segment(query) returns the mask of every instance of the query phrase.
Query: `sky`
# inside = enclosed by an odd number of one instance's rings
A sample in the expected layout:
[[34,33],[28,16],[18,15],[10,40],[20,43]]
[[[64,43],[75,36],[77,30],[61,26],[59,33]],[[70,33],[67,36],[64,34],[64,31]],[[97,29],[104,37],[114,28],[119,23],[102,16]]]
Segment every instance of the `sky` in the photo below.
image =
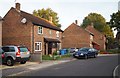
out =
[[[59,22],[62,26],[61,29],[64,30],[66,28],[76,20],[78,20],[79,25],[80,24],[82,23],[84,18],[90,13],[96,13],[100,14],[105,18],[107,22],[110,20],[110,14],[111,16],[113,12],[114,13],[118,11],[118,4],[119,0],[0,0],[0,16],[3,17],[4,17],[7,12],[8,12],[11,7],[15,7],[15,3],[18,2],[21,4],[21,10],[23,10],[24,11],[32,14],[33,10],[36,10],[44,8],[47,9],[45,8],[50,8],[57,13],[58,13],[59,21]],[[116,35],[116,32],[115,33]]]

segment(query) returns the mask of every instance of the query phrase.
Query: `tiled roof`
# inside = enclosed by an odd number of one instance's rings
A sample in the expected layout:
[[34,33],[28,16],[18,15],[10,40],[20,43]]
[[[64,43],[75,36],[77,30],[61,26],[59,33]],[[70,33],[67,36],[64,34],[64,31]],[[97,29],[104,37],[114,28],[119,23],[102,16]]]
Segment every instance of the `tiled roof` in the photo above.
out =
[[[41,26],[55,30],[62,31],[59,27],[57,27],[53,24],[46,20],[42,18],[37,17],[33,15],[23,11],[20,11],[20,15],[33,23],[34,25]],[[16,9],[12,7],[12,8],[16,10]]]

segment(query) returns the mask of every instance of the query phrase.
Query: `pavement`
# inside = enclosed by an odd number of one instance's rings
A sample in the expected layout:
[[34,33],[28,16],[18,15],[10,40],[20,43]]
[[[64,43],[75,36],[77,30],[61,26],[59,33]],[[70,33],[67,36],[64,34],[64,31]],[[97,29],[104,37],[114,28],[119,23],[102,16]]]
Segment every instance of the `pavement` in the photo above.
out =
[[[64,58],[60,60],[45,61],[44,61],[40,63],[38,62],[28,62],[25,64],[21,64],[17,63],[13,66],[8,66],[4,65],[0,66],[0,71],[2,71],[2,76],[16,76],[22,73],[29,72],[35,70],[46,68],[50,66],[51,66],[63,63],[72,61],[77,60],[75,58],[71,57],[67,58]],[[97,56],[106,56],[115,55],[117,54],[100,54]]]
[[36,62],[28,62],[25,64],[21,64],[17,63],[13,66],[8,66],[4,65],[0,66],[0,71],[2,71],[2,76],[15,76],[22,73],[29,72],[33,70],[41,69],[51,66],[63,63],[75,60],[75,58],[71,57],[67,58],[66,58],[59,60],[46,61],[40,62],[42,63]]

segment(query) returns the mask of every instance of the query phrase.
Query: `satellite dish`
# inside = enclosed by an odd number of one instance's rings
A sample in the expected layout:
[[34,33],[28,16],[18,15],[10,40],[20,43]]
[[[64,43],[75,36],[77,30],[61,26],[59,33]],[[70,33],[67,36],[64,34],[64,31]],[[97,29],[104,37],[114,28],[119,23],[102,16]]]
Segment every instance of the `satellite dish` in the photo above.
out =
[[20,21],[23,23],[26,23],[27,22],[26,18],[24,18]]

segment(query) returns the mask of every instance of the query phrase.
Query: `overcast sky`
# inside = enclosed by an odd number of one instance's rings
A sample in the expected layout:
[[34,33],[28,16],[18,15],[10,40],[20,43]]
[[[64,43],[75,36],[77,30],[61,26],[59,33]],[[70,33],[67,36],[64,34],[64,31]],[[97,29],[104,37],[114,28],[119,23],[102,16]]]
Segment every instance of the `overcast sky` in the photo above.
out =
[[78,20],[79,24],[81,24],[85,16],[86,17],[90,12],[94,13],[94,12],[102,15],[106,20],[107,21],[111,20],[110,19],[110,15],[115,12],[117,12],[118,8],[118,1],[120,0],[91,0],[93,1],[89,0],[0,0],[0,16],[4,17],[4,16],[8,11],[11,7],[14,7],[16,2],[19,2],[21,5],[21,10],[23,10],[24,11],[32,14],[33,10],[36,10],[44,8],[47,9],[45,8],[50,8],[54,11],[58,13],[59,21],[60,19],[60,23],[62,26],[63,31],[66,28],[72,23],[76,20]]

